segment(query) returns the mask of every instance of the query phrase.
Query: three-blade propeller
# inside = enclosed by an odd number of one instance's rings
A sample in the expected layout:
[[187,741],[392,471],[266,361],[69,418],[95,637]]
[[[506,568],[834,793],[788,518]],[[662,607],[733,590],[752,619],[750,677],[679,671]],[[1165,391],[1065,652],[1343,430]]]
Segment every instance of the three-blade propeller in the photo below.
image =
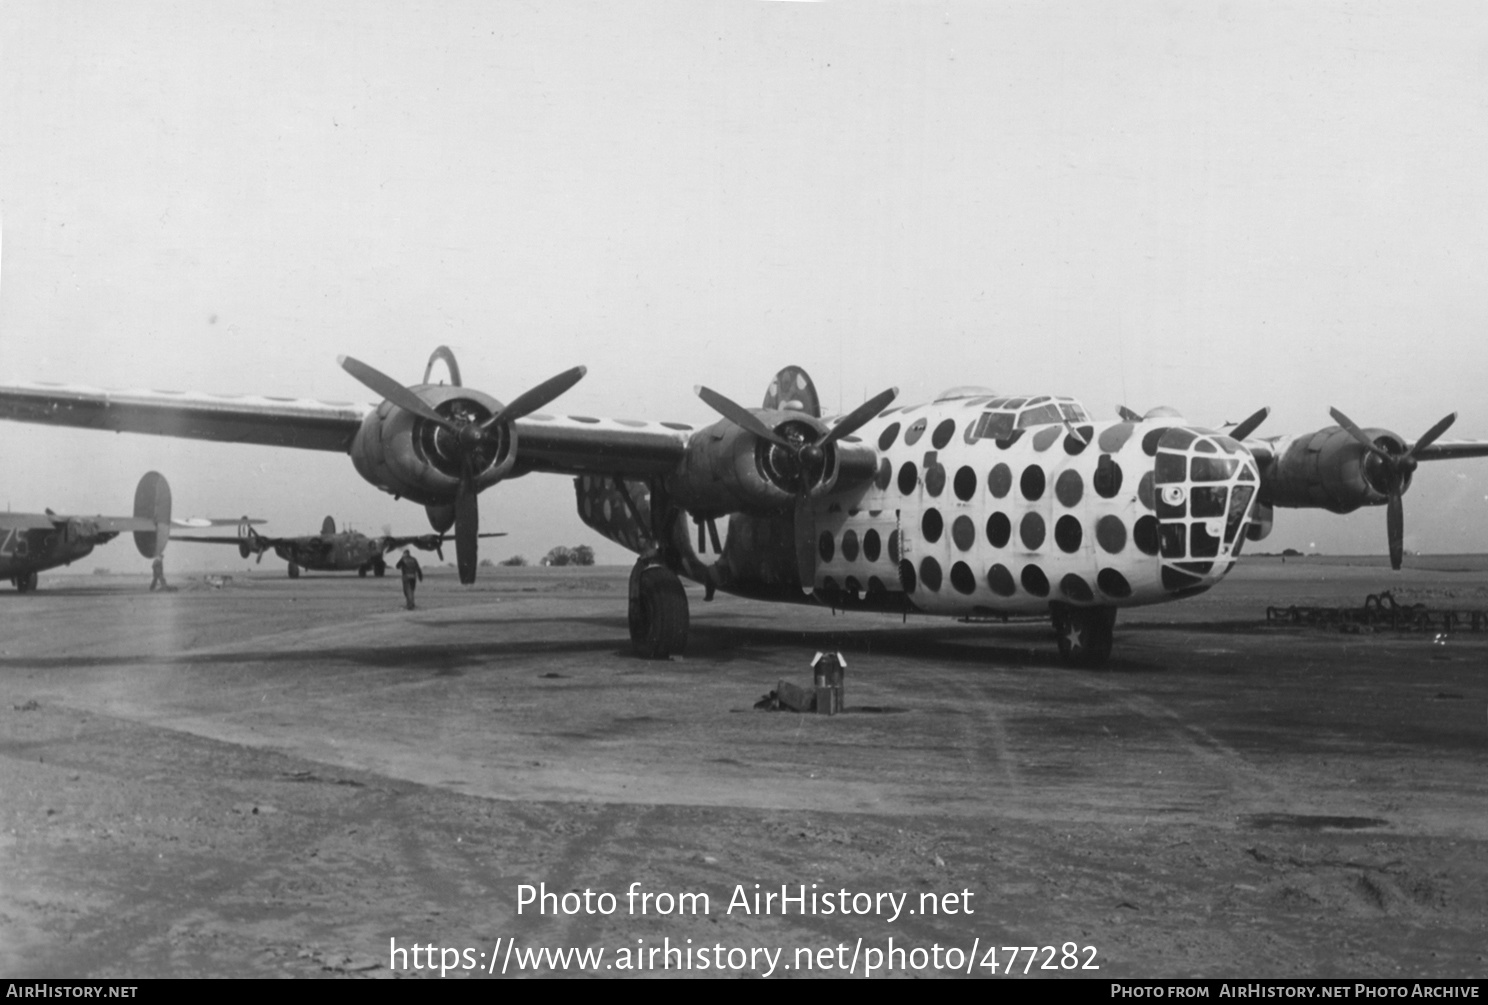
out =
[[563,372],[522,393],[493,415],[483,421],[442,415],[414,391],[372,367],[347,355],[337,361],[350,375],[391,403],[449,432],[453,439],[460,466],[460,476],[454,500],[457,564],[461,582],[467,584],[475,582],[478,554],[479,523],[477,475],[477,460],[484,462],[499,449],[501,441],[499,431],[504,425],[530,414],[567,391],[586,374],[586,367],[579,366]]
[[884,409],[897,397],[898,388],[889,388],[861,404],[843,417],[819,439],[784,437],[769,426],[754,412],[704,386],[697,386],[694,391],[706,404],[737,425],[760,438],[789,452],[795,459],[794,469],[798,474],[797,497],[808,497],[818,485],[825,472],[827,450],[838,441],[850,435]]
[[1399,455],[1383,449],[1347,416],[1336,408],[1330,408],[1330,414],[1335,421],[1379,461],[1384,488],[1387,495],[1387,528],[1391,569],[1400,570],[1403,558],[1403,509],[1402,496],[1411,474],[1418,467],[1417,453],[1430,445],[1455,422],[1457,415],[1453,412],[1440,420],[1408,449]]
[[785,437],[769,426],[754,412],[705,386],[697,386],[694,391],[708,405],[744,430],[785,451],[794,461],[791,467],[796,476],[794,525],[798,572],[802,587],[811,588],[815,578],[816,546],[811,501],[813,494],[820,486],[826,473],[827,451],[833,444],[855,432],[890,404],[898,395],[898,388],[889,388],[863,403],[844,416],[819,439],[812,439],[802,435]]

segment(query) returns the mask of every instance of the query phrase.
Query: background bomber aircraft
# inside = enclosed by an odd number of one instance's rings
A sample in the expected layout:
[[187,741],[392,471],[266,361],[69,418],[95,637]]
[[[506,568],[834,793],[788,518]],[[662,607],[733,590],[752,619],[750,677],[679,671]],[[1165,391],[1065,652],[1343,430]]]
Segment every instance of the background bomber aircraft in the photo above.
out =
[[[243,559],[256,555],[259,562],[266,551],[271,550],[288,563],[288,576],[296,579],[302,569],[314,571],[357,571],[363,578],[370,572],[379,577],[385,576],[386,564],[384,557],[388,552],[412,546],[425,551],[435,551],[443,561],[442,544],[454,538],[447,534],[429,534],[399,537],[387,534],[371,537],[354,530],[337,531],[334,519],[329,515],[324,518],[320,534],[294,537],[271,537],[259,534],[246,523],[240,524],[236,537],[177,536],[180,542],[236,545]],[[505,536],[504,531],[479,534],[482,538]]]
[[[173,519],[171,515],[171,495],[168,483],[157,471],[144,474],[135,491],[134,517],[82,516],[61,515],[48,510],[44,514],[0,513],[0,577],[7,577],[20,593],[36,589],[39,572],[68,564],[91,553],[94,547],[112,540],[121,532],[132,531],[137,549],[148,560],[164,553],[172,526],[197,528],[241,522],[234,520],[203,518]],[[242,518],[243,525],[260,522]]]
[[[1488,441],[1438,442],[1456,415],[1445,417],[1413,443],[1385,429],[1363,429],[1334,409],[1336,425],[1298,435],[1253,439],[1266,408],[1224,433],[1193,425],[1167,408],[1098,422],[1075,399],[1049,394],[1006,396],[981,388],[954,388],[926,404],[893,407],[894,389],[884,391],[843,416],[824,420],[811,378],[796,366],[780,370],[757,410],[701,386],[696,393],[724,418],[706,426],[541,414],[541,409],[584,377],[582,366],[563,372],[505,404],[463,384],[452,352],[442,346],[431,355],[422,383],[408,388],[364,363],[342,356],[342,367],[384,399],[375,406],[37,385],[0,388],[0,419],[344,452],[364,478],[389,494],[423,504],[437,533],[454,527],[461,581],[473,582],[477,567],[478,494],[505,479],[539,471],[573,476],[580,519],[609,539],[639,554],[629,585],[629,632],[639,654],[661,659],[685,646],[690,613],[679,575],[716,590],[764,600],[831,604],[833,608],[946,615],[1044,615],[1053,621],[1063,658],[1094,666],[1109,657],[1116,610],[1194,596],[1221,581],[1247,542],[1267,535],[1274,507],[1312,507],[1340,513],[1385,504],[1392,566],[1401,565],[1404,494],[1419,461],[1488,456]],[[431,371],[442,361],[451,383],[431,384]]]

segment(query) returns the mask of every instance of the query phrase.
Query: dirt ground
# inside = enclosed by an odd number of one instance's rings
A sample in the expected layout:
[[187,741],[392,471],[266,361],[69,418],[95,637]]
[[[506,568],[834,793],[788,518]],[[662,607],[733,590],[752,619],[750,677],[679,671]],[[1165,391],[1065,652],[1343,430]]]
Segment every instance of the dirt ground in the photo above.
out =
[[[1488,969],[1488,634],[1357,633],[1265,623],[1268,603],[1358,603],[1382,586],[1438,606],[1488,608],[1488,574],[1259,561],[1244,565],[1214,592],[1182,603],[1121,613],[1112,665],[1098,672],[1060,667],[1048,626],[969,624],[776,607],[692,592],[693,633],[686,657],[653,664],[627,654],[624,569],[490,570],[470,589],[441,569],[420,588],[418,611],[405,612],[395,579],[257,574],[151,596],[144,577],[43,574],[38,593],[0,597],[0,974],[29,977],[303,976],[436,977],[537,974],[801,976],[866,972],[927,976],[1004,975],[1015,945],[1017,977],[1034,977],[1481,977]],[[833,717],[754,711],[780,678],[808,684],[810,655],[831,647],[847,656],[846,714]],[[527,954],[572,947],[605,952],[588,961]],[[773,891],[778,899],[756,914],[753,896]]]

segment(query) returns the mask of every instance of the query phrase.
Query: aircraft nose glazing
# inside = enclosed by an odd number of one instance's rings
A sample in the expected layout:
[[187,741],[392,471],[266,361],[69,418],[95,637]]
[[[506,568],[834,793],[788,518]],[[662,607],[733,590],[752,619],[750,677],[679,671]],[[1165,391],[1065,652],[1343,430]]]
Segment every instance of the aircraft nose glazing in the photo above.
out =
[[1259,481],[1256,465],[1248,450],[1232,438],[1207,430],[1174,426],[1164,432],[1158,442],[1154,462],[1154,501],[1159,524],[1159,557],[1163,587],[1174,593],[1206,589],[1226,574],[1240,553]]

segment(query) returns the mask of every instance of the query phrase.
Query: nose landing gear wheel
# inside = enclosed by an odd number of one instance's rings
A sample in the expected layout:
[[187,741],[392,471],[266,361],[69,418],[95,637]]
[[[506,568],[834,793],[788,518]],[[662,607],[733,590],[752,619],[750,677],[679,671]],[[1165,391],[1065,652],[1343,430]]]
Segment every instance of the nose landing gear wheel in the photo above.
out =
[[1057,639],[1061,660],[1068,665],[1089,668],[1099,667],[1107,661],[1111,654],[1116,607],[1075,607],[1064,604],[1052,604],[1051,615]]
[[689,624],[688,602],[682,585],[676,574],[663,566],[638,564],[631,573],[629,597],[629,630],[635,653],[645,659],[666,659],[675,653],[681,653],[685,648]]
[[298,578],[300,571],[299,566],[294,562],[290,562],[288,565],[288,574],[289,578]]

